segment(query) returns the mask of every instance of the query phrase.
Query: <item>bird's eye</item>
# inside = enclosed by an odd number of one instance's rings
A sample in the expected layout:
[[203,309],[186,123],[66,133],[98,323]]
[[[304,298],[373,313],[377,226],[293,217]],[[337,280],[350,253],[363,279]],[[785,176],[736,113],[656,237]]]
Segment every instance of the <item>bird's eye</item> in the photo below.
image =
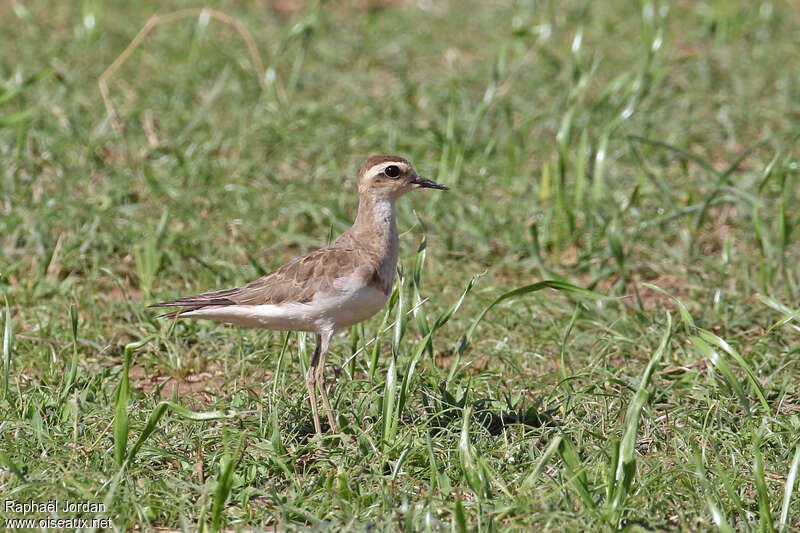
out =
[[384,169],[384,173],[387,177],[392,178],[396,178],[400,175],[400,171],[398,167],[399,166],[391,165]]

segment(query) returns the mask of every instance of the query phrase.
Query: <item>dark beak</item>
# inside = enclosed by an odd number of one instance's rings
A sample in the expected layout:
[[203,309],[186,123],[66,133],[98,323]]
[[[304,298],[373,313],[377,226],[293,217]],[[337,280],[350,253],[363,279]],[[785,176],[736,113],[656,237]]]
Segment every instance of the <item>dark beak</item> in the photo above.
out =
[[428,188],[442,190],[449,190],[449,187],[443,185],[431,180],[421,178],[417,176],[411,183],[415,185],[420,188]]

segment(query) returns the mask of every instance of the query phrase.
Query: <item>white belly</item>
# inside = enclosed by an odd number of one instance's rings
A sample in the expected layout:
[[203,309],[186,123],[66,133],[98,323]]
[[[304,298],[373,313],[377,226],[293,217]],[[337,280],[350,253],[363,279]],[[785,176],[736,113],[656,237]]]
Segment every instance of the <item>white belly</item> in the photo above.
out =
[[275,330],[289,330],[312,331],[338,330],[368,319],[379,311],[386,303],[389,297],[380,290],[367,286],[354,287],[348,278],[334,282],[335,291],[318,295],[309,303],[287,302],[276,305],[237,305],[209,307],[183,313],[182,317],[202,318],[256,328]]

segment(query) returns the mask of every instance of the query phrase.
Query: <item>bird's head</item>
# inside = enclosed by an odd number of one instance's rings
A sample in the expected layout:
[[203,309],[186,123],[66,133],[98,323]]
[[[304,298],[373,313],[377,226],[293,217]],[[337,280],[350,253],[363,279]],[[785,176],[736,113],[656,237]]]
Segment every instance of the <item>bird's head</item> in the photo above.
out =
[[443,190],[448,190],[448,187],[431,180],[421,178],[417,173],[409,161],[399,156],[389,155],[375,155],[368,158],[359,172],[359,194],[368,194],[375,198],[379,198],[393,200],[409,191],[419,188],[427,188]]

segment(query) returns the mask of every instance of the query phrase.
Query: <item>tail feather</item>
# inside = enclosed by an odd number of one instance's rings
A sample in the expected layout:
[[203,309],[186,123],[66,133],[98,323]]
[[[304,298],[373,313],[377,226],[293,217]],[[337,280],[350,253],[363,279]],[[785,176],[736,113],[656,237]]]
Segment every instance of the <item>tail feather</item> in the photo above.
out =
[[235,302],[227,297],[232,291],[229,289],[224,289],[176,299],[159,302],[149,305],[150,308],[177,307],[182,308],[158,316],[157,318],[179,318],[181,314],[211,306],[223,306],[235,304]]
[[200,307],[212,305],[235,305],[235,302],[227,298],[214,298],[202,297],[202,295],[192,297],[188,297],[151,304],[147,307],[155,308],[162,307]]
[[[202,307],[195,307],[189,308],[187,307],[159,315],[155,318],[165,318],[169,319],[176,318],[180,318],[180,315],[183,313],[196,310]],[[152,305],[148,307],[156,307]]]
[[214,291],[203,293],[197,295],[159,302],[149,305],[150,308],[171,307],[180,307],[185,308],[160,315],[160,317],[171,318],[179,315],[183,312],[191,311],[209,306],[218,306],[233,305],[237,303],[228,297],[234,292],[230,289],[223,289],[225,290]]

